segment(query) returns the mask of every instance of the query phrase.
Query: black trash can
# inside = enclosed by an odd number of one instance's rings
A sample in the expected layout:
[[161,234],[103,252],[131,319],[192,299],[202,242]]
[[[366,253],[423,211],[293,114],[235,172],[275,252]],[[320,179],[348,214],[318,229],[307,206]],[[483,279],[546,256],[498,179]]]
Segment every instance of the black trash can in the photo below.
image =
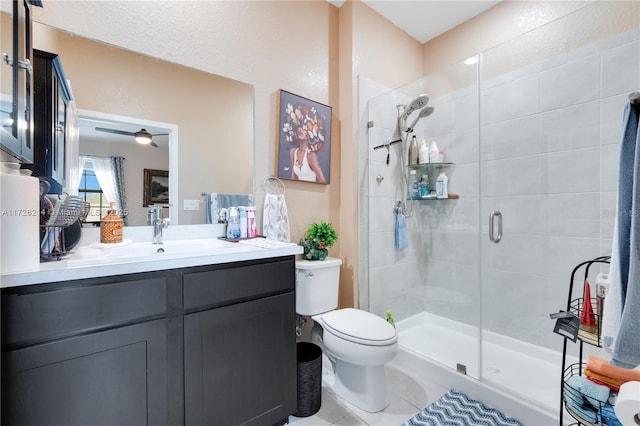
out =
[[318,412],[321,406],[322,372],[322,351],[320,347],[314,344],[306,342],[299,342],[297,345],[297,409],[293,416],[300,417],[308,417]]

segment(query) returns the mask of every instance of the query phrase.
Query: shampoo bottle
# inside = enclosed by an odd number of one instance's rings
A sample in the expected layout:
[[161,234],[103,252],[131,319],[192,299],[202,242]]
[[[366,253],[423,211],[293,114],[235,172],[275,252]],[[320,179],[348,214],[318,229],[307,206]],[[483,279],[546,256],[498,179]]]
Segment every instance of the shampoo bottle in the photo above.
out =
[[234,207],[229,207],[229,215],[227,227],[227,239],[237,239],[241,237],[241,232],[240,221],[238,211],[238,209]]
[[439,149],[436,143],[436,141],[432,141],[429,150],[429,162],[432,163],[439,163],[440,161]]
[[426,140],[422,139],[419,151],[419,163],[421,164],[425,163],[429,163],[429,149],[427,146]]
[[441,174],[437,177],[436,184],[436,198],[440,199],[444,199],[448,198],[448,179],[445,173],[439,173]]
[[418,162],[419,149],[416,137],[415,138],[415,134],[412,138],[409,148],[408,157],[408,164],[411,165],[416,165]]
[[123,219],[115,213],[115,202],[111,202],[110,207],[105,216],[101,219],[100,226],[100,239],[101,243],[119,243],[123,241]]

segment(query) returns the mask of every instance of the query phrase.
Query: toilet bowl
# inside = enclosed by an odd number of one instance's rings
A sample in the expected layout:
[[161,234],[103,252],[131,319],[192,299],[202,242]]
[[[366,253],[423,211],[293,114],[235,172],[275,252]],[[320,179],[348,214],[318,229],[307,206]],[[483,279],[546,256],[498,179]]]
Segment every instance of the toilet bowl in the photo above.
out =
[[397,335],[395,328],[382,318],[363,310],[348,308],[337,310],[340,259],[328,258],[323,261],[296,261],[296,310],[299,315],[311,316],[315,324],[311,339],[322,347],[324,354],[323,374],[333,374],[332,380],[324,381],[340,397],[365,411],[376,412],[385,408],[389,403],[388,388],[385,369],[385,365],[396,356],[398,350]]

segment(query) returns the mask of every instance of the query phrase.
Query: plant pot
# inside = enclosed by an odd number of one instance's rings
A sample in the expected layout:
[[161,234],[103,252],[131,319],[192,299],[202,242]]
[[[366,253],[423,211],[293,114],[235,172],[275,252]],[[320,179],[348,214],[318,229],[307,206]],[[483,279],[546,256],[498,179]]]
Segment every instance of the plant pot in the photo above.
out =
[[304,245],[303,259],[308,260],[324,260],[328,255],[328,249],[321,249],[314,246]]

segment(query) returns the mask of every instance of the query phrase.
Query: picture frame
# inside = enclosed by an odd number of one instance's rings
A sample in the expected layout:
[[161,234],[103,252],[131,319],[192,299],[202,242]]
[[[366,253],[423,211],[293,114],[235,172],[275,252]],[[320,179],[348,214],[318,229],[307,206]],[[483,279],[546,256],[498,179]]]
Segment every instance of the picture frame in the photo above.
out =
[[277,123],[276,134],[276,153],[275,176],[281,179],[298,180],[322,184],[330,184],[330,178],[332,111],[331,107],[284,90],[280,89],[278,95]]
[[169,172],[166,170],[144,169],[143,194],[143,208],[153,204],[169,204]]

